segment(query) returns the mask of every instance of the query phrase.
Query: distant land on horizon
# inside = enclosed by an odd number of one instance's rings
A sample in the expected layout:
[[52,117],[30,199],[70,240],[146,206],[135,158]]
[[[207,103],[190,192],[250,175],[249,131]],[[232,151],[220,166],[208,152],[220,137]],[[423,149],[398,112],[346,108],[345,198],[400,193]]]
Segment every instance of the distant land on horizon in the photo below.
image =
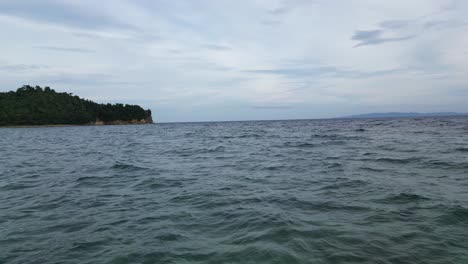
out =
[[370,113],[354,115],[342,117],[339,118],[387,118],[408,117],[427,117],[448,116],[459,116],[468,115],[468,113],[448,112],[434,112],[428,113],[408,112],[387,112],[383,113]]

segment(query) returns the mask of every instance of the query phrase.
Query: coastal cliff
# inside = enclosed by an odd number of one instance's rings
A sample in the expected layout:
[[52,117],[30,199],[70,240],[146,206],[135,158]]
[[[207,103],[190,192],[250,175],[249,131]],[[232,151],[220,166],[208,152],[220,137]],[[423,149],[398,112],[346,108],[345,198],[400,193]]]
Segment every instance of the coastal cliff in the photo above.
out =
[[153,122],[151,110],[146,110],[137,105],[121,104],[99,104],[89,100],[83,99],[70,93],[60,93],[48,87],[42,88],[38,86],[34,87],[27,85],[13,91],[0,93],[0,126],[25,126],[48,125],[115,125],[138,124],[152,124]]

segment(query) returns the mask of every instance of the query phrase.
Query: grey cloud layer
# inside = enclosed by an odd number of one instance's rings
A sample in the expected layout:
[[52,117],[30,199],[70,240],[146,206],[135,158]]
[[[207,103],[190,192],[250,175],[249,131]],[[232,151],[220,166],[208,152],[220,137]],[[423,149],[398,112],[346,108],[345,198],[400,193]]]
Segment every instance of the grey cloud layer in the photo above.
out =
[[337,2],[331,1],[289,0],[256,1],[205,0],[155,1],[138,0],[68,1],[57,0],[25,1],[0,1],[0,34],[7,37],[0,44],[0,89],[13,89],[25,83],[57,86],[56,90],[67,89],[76,94],[88,95],[91,99],[114,101],[125,99],[154,109],[163,121],[222,119],[251,119],[329,117],[367,109],[389,111],[391,107],[417,111],[431,111],[430,107],[444,107],[452,111],[468,111],[461,99],[466,99],[468,60],[467,18],[468,6],[465,1],[435,0],[370,2],[362,0]]
[[467,25],[468,21],[462,22],[456,18],[446,19],[438,19],[431,16],[425,16],[409,20],[387,20],[383,21],[378,24],[378,29],[368,30],[359,30],[355,31],[351,38],[353,40],[359,42],[353,47],[357,47],[369,45],[376,45],[391,42],[396,42],[409,40],[425,33],[430,30],[435,30],[452,29],[458,27]]
[[316,78],[320,76],[327,76],[331,77],[348,79],[365,78],[388,75],[406,71],[408,70],[407,68],[391,69],[387,70],[369,71],[361,71],[343,68],[332,67],[328,66],[324,66],[320,67],[313,67],[291,68],[264,69],[262,70],[248,70],[249,73],[264,74],[277,75],[286,76],[290,78]]
[[358,44],[353,47],[358,47],[368,45],[375,45],[384,43],[389,42],[395,42],[408,40],[414,37],[414,36],[391,37],[382,37],[382,36],[385,31],[383,30],[374,30],[366,31],[358,30],[360,31],[356,31],[352,37],[352,41],[353,40],[359,41],[359,44]]
[[6,65],[0,65],[0,71],[9,72],[19,72],[32,71],[36,70],[45,69],[49,68],[49,67],[45,65],[25,64],[10,64]]
[[18,0],[20,1],[0,1],[0,14],[20,17],[25,19],[29,19],[40,22],[54,23],[60,25],[65,25],[86,28],[131,28],[131,26],[117,19],[105,15],[92,8],[86,9],[70,2],[56,0],[30,1]]
[[95,51],[88,49],[80,48],[64,47],[46,46],[37,46],[33,48],[51,51],[65,52],[69,52],[86,53],[92,53]]

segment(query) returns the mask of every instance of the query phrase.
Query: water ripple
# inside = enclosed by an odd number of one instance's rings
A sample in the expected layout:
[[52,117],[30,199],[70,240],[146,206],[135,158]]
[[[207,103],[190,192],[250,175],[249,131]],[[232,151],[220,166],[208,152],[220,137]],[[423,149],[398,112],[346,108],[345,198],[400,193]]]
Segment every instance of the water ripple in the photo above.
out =
[[157,124],[153,126],[126,126],[0,129],[0,263],[286,263],[428,263],[468,263],[468,202],[467,117],[439,118],[360,120],[314,120]]

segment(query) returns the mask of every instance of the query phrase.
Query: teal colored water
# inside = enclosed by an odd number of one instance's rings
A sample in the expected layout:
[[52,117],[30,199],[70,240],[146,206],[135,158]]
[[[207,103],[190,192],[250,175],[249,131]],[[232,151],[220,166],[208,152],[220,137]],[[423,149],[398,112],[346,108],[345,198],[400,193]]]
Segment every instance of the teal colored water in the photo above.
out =
[[382,263],[416,263],[427,264],[468,263],[468,117],[367,120],[319,120],[162,124],[137,126],[70,127],[50,128],[0,128],[0,263]]

